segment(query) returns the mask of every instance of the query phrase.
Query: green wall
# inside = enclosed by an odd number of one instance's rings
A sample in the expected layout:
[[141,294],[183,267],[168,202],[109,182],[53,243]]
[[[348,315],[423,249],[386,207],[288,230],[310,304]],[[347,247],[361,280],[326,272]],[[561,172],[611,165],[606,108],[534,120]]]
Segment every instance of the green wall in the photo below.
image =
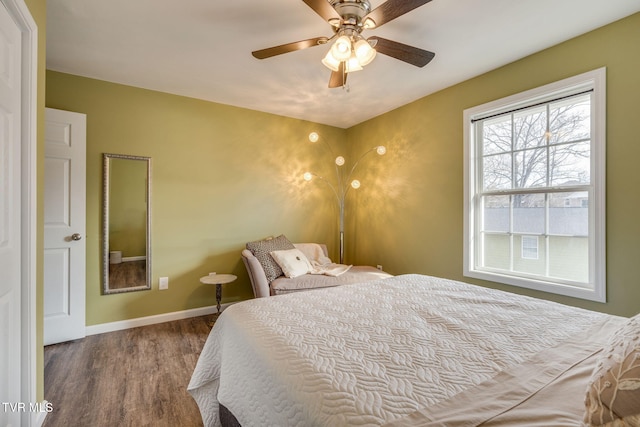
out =
[[[640,49],[640,13],[627,18],[424,98],[349,129],[347,138],[357,151],[379,144],[387,145],[389,151],[384,171],[372,171],[369,178],[377,181],[375,191],[365,188],[357,194],[357,213],[350,218],[349,248],[357,263],[380,264],[391,273],[425,273],[545,298],[590,309],[629,316],[640,312],[640,284],[637,273],[637,265],[640,258],[640,222],[637,218],[640,211],[640,176],[637,172],[640,144],[637,128],[638,100],[640,96]],[[607,66],[607,304],[601,304],[470,279],[463,276],[463,110],[481,104],[595,69]]]
[[[239,256],[246,242],[284,233],[292,241],[321,241],[337,249],[336,203],[319,189],[305,184],[301,176],[308,168],[321,169],[326,161],[318,147],[310,144],[306,136],[314,129],[339,146],[346,140],[346,130],[254,111],[60,73],[47,71],[46,106],[87,114],[87,325],[92,325],[201,307],[215,305],[215,288],[199,283],[199,278],[213,271],[238,275],[238,281],[223,288],[223,303],[247,299],[253,296],[248,276]],[[101,234],[102,156],[104,152],[152,157],[152,290],[112,295],[101,295]],[[158,277],[169,276],[169,290],[158,290]]]

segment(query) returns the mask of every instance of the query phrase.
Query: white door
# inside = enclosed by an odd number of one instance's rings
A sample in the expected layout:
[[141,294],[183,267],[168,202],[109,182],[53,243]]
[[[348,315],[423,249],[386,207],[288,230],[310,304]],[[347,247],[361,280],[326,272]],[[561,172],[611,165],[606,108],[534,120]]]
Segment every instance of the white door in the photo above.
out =
[[[4,5],[0,3],[0,350],[0,402],[19,402],[21,398],[21,300],[21,119],[21,32],[13,21]],[[20,425],[20,415],[18,411],[8,411],[0,410],[0,425]]]
[[85,229],[86,219],[86,116],[83,114],[47,108],[45,122],[44,230],[44,345],[46,345],[85,337],[86,251]]

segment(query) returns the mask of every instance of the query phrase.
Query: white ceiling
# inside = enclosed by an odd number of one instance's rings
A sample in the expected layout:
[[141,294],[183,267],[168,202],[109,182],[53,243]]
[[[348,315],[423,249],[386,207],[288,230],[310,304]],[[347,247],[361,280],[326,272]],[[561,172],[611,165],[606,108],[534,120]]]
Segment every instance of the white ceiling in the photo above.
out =
[[[320,61],[328,49],[327,44],[262,60],[255,59],[250,51],[319,36],[332,36],[331,27],[301,0],[47,0],[47,68],[53,70],[297,118],[346,128],[442,89],[639,11],[640,0],[435,0],[377,29],[365,31],[364,36],[376,35],[435,52],[435,60],[421,69],[381,54],[363,70],[349,75],[349,91],[327,88],[330,72]],[[383,0],[370,0],[373,8],[382,4]]]

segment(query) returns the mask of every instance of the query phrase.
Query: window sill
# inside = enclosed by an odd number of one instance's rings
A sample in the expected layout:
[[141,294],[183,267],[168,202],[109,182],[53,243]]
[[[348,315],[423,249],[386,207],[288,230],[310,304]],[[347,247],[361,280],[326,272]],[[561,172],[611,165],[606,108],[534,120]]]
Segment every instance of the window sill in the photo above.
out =
[[488,271],[470,270],[465,270],[463,276],[499,283],[560,295],[603,303],[606,303],[606,296],[603,285],[600,293],[595,285],[590,288],[574,285],[522,277],[511,276]]

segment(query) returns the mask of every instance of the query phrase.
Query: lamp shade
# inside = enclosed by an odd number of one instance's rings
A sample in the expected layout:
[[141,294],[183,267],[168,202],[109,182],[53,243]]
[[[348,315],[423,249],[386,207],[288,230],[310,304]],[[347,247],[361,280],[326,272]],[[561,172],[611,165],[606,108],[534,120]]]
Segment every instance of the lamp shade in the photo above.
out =
[[322,60],[321,62],[328,68],[335,72],[339,71],[339,66],[341,61],[337,60],[332,54],[333,49],[330,49]]
[[348,73],[356,71],[359,71],[363,69],[356,56],[352,55],[346,62],[345,60],[345,72]]
[[344,61],[350,58],[352,49],[351,42],[350,38],[344,35],[339,37],[331,48],[331,52],[334,58],[339,61]]
[[361,66],[365,66],[371,62],[375,57],[377,52],[371,46],[366,40],[360,39],[355,43],[354,48],[355,55],[357,58]]

